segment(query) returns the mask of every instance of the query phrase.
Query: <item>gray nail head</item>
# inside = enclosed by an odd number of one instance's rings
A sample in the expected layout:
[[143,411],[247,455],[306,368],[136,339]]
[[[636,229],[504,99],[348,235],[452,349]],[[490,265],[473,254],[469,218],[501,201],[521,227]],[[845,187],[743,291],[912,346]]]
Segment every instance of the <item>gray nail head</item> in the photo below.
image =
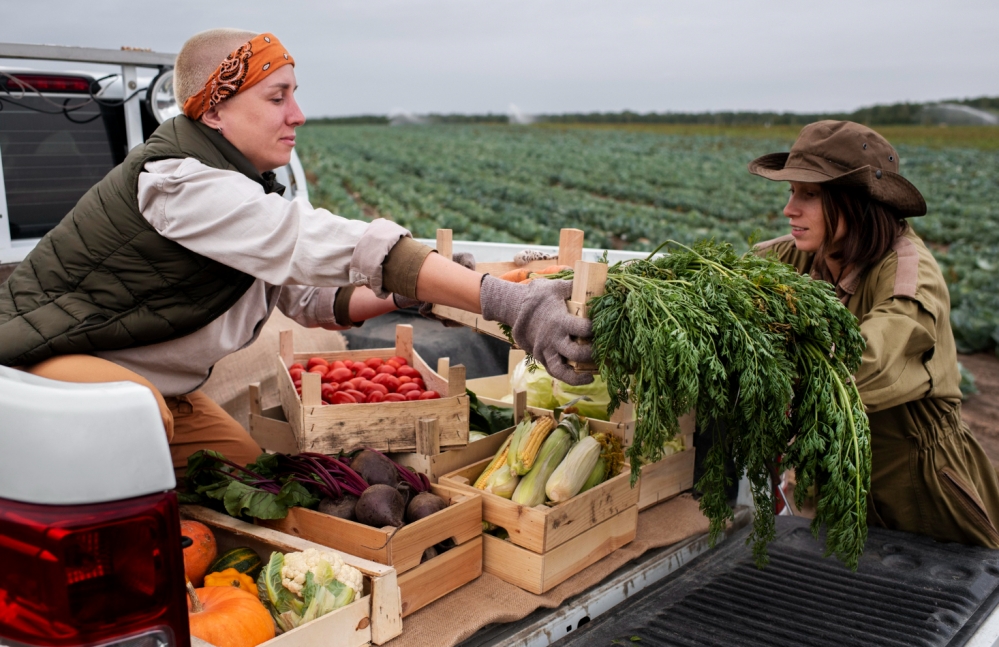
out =
[[881,179],[882,175],[882,171],[879,169],[877,169],[875,175],[877,179]]
[[867,143],[864,143],[863,145],[863,149],[866,150],[867,148]]

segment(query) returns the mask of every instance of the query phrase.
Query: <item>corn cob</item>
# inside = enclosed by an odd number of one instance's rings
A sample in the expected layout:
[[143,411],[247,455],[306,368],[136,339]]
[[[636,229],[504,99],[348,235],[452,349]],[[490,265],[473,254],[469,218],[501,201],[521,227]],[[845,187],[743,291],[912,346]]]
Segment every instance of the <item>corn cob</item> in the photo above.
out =
[[510,499],[520,479],[518,475],[512,473],[505,465],[502,465],[490,475],[483,490],[506,499]]
[[624,461],[624,454],[620,439],[611,434],[599,433],[591,436],[601,444],[601,453],[597,462],[580,491],[583,492],[618,474],[622,469]]
[[566,457],[556,468],[546,483],[545,490],[548,500],[557,503],[570,499],[578,493],[587,480],[600,457],[602,447],[597,439],[591,436],[587,436],[572,446]]
[[520,436],[515,447],[511,443],[511,451],[508,455],[508,464],[514,473],[521,476],[527,474],[534,464],[542,444],[556,426],[553,418],[544,416],[537,419],[531,427]]
[[512,497],[513,502],[530,507],[542,504],[545,500],[545,485],[552,474],[568,453],[574,442],[586,433],[588,426],[574,414],[565,418],[546,438],[530,470],[520,481]]
[[489,478],[495,471],[501,467],[506,468],[507,460],[507,454],[514,435],[511,435],[499,449],[492,460],[476,480],[473,486],[478,489],[484,489]]
[[579,493],[584,492],[601,483],[605,480],[607,469],[607,460],[600,456],[583,485],[580,489]]

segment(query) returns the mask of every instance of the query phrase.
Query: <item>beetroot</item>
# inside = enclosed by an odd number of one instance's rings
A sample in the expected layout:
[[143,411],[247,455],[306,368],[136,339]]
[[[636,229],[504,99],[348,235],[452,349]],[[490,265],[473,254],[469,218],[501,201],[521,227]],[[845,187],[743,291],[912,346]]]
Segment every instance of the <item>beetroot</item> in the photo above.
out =
[[375,527],[384,527],[388,526],[399,527],[403,526],[403,516],[405,509],[405,502],[402,495],[392,486],[384,484],[376,484],[371,486],[362,493],[355,507],[355,514],[358,521],[367,525]]
[[406,510],[406,522],[411,523],[429,516],[446,508],[448,504],[441,497],[429,492],[423,492],[416,495],[410,502]]
[[370,485],[382,484],[395,487],[399,480],[398,472],[394,463],[380,452],[369,450],[362,450],[352,458],[350,466],[357,473]]
[[343,519],[350,520],[355,520],[355,508],[359,498],[350,494],[346,494],[338,499],[324,498],[319,502],[318,509],[319,512]]

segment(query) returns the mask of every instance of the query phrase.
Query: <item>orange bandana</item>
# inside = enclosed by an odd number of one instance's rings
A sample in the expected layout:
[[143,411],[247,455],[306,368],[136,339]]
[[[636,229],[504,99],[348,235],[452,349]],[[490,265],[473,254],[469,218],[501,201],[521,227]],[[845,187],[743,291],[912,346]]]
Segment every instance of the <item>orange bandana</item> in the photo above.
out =
[[268,32],[257,36],[238,48],[226,58],[209,78],[202,90],[188,98],[183,107],[184,114],[194,120],[198,120],[204,113],[241,91],[250,88],[263,80],[277,69],[288,64],[294,65],[294,60],[276,37]]

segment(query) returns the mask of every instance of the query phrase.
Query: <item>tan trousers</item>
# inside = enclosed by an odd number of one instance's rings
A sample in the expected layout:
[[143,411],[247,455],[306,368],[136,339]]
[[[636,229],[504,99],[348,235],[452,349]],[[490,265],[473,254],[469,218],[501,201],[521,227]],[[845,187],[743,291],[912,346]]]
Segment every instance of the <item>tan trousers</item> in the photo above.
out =
[[133,372],[106,360],[87,355],[67,355],[53,358],[25,368],[27,372],[49,379],[78,383],[133,382],[149,388],[157,400],[169,444],[174,468],[179,480],[185,473],[188,456],[201,449],[211,449],[220,452],[227,458],[241,465],[253,462],[262,452],[259,446],[240,425],[217,404],[200,391],[181,396],[164,398],[148,380]]

